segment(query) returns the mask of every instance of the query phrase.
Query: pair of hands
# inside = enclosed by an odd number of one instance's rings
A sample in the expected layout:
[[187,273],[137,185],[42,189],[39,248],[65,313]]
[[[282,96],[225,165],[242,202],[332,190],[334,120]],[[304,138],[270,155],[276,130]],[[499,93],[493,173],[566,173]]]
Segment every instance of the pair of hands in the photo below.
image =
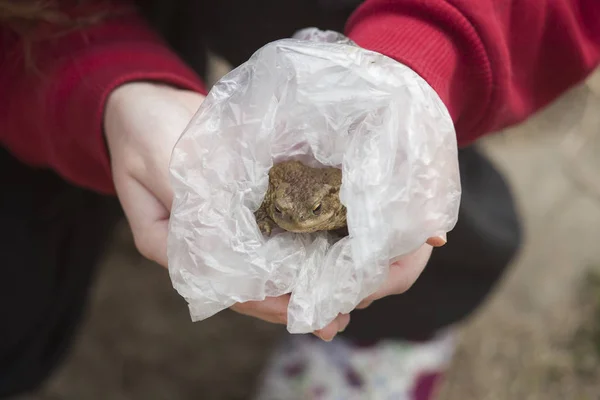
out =
[[[143,256],[167,267],[167,246],[168,224],[173,197],[169,175],[169,164],[171,153],[179,137],[205,98],[197,93],[163,85],[143,82],[126,83],[114,90],[109,97],[105,111],[104,128],[111,160],[114,181],[117,193],[133,233],[136,246]],[[429,259],[433,247],[445,245],[445,238],[431,238],[420,249],[391,265],[388,280],[378,291],[364,300],[357,308],[365,308],[377,299],[391,295],[403,293],[411,287],[423,270]],[[286,324],[289,295],[238,304],[231,307],[234,311],[273,323]],[[344,330],[351,320],[349,314],[343,314],[315,334],[328,342],[339,332]]]

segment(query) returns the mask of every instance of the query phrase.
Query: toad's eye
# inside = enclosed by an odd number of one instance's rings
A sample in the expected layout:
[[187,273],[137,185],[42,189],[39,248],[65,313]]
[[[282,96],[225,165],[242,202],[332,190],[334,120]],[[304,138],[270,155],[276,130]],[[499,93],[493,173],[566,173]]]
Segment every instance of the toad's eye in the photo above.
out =
[[276,213],[278,214],[282,214],[282,213],[281,209],[277,206],[274,207]]
[[320,203],[316,205],[313,209],[313,213],[316,215],[318,215],[321,211],[322,207]]

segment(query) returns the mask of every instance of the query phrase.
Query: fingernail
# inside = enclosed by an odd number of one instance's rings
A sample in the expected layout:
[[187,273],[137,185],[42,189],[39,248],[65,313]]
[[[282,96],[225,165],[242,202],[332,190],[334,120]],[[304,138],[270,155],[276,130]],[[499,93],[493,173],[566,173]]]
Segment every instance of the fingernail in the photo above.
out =
[[441,235],[440,234],[439,238],[442,242],[442,245],[445,245],[447,242],[447,235],[445,234]]
[[318,337],[322,340],[326,342],[331,342],[333,339],[333,337],[328,339],[324,337],[320,334],[318,334]]
[[368,307],[372,304],[372,301],[362,301],[357,307],[357,309],[364,309]]
[[444,246],[447,242],[447,238],[446,234],[442,234],[435,237],[430,237],[432,238],[428,239],[427,243],[434,247],[440,247]]

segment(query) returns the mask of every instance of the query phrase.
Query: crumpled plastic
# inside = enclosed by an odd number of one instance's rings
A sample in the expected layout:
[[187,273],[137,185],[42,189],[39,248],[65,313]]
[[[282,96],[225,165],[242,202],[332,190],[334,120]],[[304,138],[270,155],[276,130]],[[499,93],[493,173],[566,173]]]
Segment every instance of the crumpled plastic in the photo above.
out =
[[[291,333],[306,333],[323,328],[340,313],[348,313],[363,299],[378,289],[386,279],[391,262],[418,249],[428,238],[449,232],[455,226],[460,199],[460,188],[455,131],[447,110],[434,90],[411,69],[385,56],[359,47],[339,33],[308,28],[291,38],[272,42],[259,49],[248,61],[225,76],[216,84],[178,141],[173,151],[170,166],[174,196],[170,220],[168,246],[169,272],[173,286],[188,303],[192,321],[203,320],[238,302],[254,301],[290,293],[287,330]],[[337,240],[326,232],[311,234],[278,233],[268,237],[260,233],[253,214],[259,207],[267,190],[269,170],[274,163],[294,158],[312,166],[333,166],[342,169],[343,181],[339,197],[347,209],[349,236]]]

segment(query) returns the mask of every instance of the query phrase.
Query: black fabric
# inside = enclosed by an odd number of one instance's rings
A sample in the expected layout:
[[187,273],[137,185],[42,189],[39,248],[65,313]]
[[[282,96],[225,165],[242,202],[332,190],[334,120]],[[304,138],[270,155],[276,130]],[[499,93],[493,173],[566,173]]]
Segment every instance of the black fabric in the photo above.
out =
[[[117,199],[104,197],[68,184],[50,172],[27,168],[0,148],[0,219],[3,228],[0,234],[1,274],[0,283],[0,397],[33,389],[40,384],[65,355],[73,339],[84,311],[95,268],[121,212]],[[427,268],[414,287],[405,294],[381,300],[366,310],[353,313],[352,322],[344,335],[355,339],[370,340],[389,337],[415,339],[426,338],[440,328],[464,318],[481,304],[516,252],[520,242],[520,230],[509,189],[494,167],[474,147],[460,152],[463,193],[460,220],[446,247],[436,250]],[[172,47],[202,76],[206,70],[206,47],[224,57],[235,66],[244,61],[258,48],[270,41],[288,36],[298,29],[309,26],[341,31],[345,20],[359,1],[353,0],[237,1],[233,0],[168,2],[155,0],[143,0],[139,3],[146,17],[164,36]]]
[[519,249],[521,241],[521,229],[509,187],[490,161],[474,148],[460,150],[459,157],[463,190],[458,224],[448,235],[448,243],[443,247],[435,249],[426,268],[412,288],[402,295],[392,296],[376,301],[368,309],[355,311],[352,315],[352,322],[343,334],[355,340],[370,342],[378,339],[399,337],[411,340],[427,340],[440,329],[456,323],[467,317],[481,305],[507,268]]
[[104,249],[114,224],[121,214],[116,199],[104,197],[69,185],[51,173],[32,170],[24,166],[0,147],[0,219],[2,226],[0,233],[1,274],[0,281],[0,397],[31,389],[41,382],[62,358],[72,341],[86,304],[95,266]]

